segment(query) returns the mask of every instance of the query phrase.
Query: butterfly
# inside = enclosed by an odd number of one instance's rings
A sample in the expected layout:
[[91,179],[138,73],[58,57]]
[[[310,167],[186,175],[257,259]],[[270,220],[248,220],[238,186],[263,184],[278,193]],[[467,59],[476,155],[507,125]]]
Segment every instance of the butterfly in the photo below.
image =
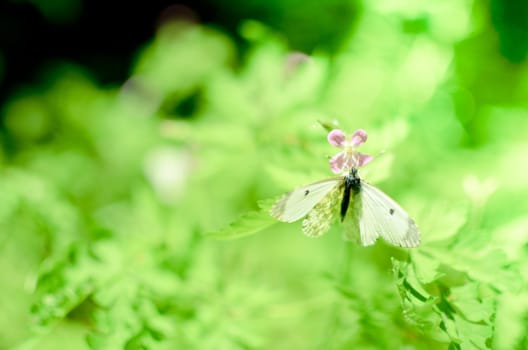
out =
[[357,168],[352,167],[347,175],[330,178],[300,187],[284,195],[274,203],[270,211],[270,215],[282,222],[294,222],[304,217],[302,229],[307,236],[318,237],[328,231],[335,220],[339,217],[343,225],[343,237],[348,240],[358,241],[364,246],[373,245],[379,236],[392,245],[404,247],[416,247],[420,242],[420,234],[417,225],[402,207],[380,190],[364,181],[359,177]]

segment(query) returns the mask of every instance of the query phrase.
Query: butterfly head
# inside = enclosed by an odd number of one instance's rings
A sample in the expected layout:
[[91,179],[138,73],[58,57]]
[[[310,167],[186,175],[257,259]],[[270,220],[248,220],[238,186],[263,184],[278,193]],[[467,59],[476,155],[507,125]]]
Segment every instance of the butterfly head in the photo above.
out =
[[358,170],[356,167],[352,167],[349,172],[345,177],[345,188],[349,188],[351,190],[355,193],[359,193],[361,186],[361,180],[358,174]]

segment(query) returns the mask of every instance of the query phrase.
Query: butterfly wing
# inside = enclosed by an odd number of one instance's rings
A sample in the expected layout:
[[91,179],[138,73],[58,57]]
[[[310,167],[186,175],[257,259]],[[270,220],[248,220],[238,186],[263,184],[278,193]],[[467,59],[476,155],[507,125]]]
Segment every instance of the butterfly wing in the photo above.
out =
[[362,243],[362,239],[360,242],[360,228],[359,224],[361,216],[362,210],[361,194],[351,193],[350,199],[350,203],[345,217],[342,222],[343,238],[347,240],[352,241],[356,243]]
[[420,243],[419,230],[415,223],[400,205],[374,186],[362,181],[359,195],[361,203],[360,211],[357,212],[359,217],[359,228],[362,245],[366,246],[373,244],[379,236],[388,242],[394,245],[404,247],[415,247]]
[[308,213],[308,214],[302,223],[302,229],[304,234],[311,237],[318,237],[328,231],[338,215],[343,194],[344,183],[341,181],[328,192]]
[[298,188],[282,196],[273,206],[270,211],[270,215],[283,222],[293,222],[307,215],[325,196],[334,191],[343,181],[343,177],[337,177],[320,181],[304,186]]

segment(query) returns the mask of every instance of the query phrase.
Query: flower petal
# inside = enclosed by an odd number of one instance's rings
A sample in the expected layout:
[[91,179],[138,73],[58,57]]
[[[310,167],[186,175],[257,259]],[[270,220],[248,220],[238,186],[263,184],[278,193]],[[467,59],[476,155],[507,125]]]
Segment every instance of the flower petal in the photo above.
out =
[[342,130],[336,129],[332,129],[334,130],[330,131],[327,137],[329,143],[334,146],[337,147],[342,147],[345,145],[346,137]]
[[362,129],[359,129],[355,131],[351,139],[351,142],[350,142],[352,146],[356,147],[366,142],[368,135],[366,131]]
[[361,153],[358,153],[358,162],[357,166],[360,167],[365,165],[371,161],[372,159],[373,161],[373,157],[369,155]]
[[341,152],[336,155],[330,159],[329,163],[332,171],[333,173],[338,174],[342,172],[345,164],[345,152]]

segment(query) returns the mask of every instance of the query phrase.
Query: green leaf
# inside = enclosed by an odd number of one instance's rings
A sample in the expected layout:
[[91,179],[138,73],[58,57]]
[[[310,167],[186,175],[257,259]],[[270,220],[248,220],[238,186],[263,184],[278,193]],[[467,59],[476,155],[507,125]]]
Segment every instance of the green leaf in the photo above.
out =
[[275,200],[267,200],[259,203],[260,210],[248,212],[230,224],[228,226],[217,231],[205,233],[204,235],[212,238],[225,240],[236,239],[255,234],[269,227],[277,222],[277,220],[270,216],[269,211]]
[[500,291],[508,290],[513,291],[519,290],[521,283],[518,270],[515,265],[509,262],[505,254],[499,250],[492,250],[476,252],[472,250],[461,247],[453,249],[434,249],[430,247],[423,247],[419,252],[442,264],[447,267],[467,274],[469,278],[475,281],[486,283]]

